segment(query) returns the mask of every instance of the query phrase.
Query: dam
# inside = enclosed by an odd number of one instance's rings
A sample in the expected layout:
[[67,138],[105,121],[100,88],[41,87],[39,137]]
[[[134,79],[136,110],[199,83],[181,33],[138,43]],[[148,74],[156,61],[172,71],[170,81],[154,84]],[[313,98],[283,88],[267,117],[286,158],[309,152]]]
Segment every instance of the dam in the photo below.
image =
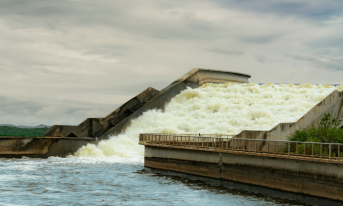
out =
[[[131,124],[131,120],[138,118],[145,112],[156,109],[161,111],[165,106],[174,97],[187,88],[196,88],[206,83],[225,83],[229,82],[244,83],[248,83],[249,75],[236,72],[222,71],[196,68],[191,70],[170,84],[160,91],[150,87],[146,89],[103,118],[88,118],[76,126],[66,125],[55,125],[50,128],[44,133],[44,137],[35,137],[31,138],[4,136],[0,137],[0,157],[9,158],[19,158],[23,156],[30,157],[46,158],[52,156],[65,157],[76,152],[81,147],[90,143],[97,143],[102,140],[108,139],[111,136],[120,134],[126,130]],[[134,148],[138,141],[138,133],[135,139],[131,144]],[[124,148],[117,148],[118,151]]]
[[[44,137],[39,138],[1,137],[0,144],[1,157],[44,157],[57,156],[64,157],[71,155],[78,157],[115,157],[144,159],[145,171],[201,180],[208,178],[209,182],[219,182],[225,184],[241,183],[242,189],[257,187],[251,191],[286,191],[289,196],[296,199],[297,194],[307,195],[319,201],[341,201],[342,156],[340,151],[342,144],[324,144],[287,141],[289,137],[296,129],[305,128],[317,123],[326,113],[333,113],[336,119],[341,119],[343,115],[342,104],[343,104],[342,85],[300,84],[261,84],[249,83],[250,75],[232,72],[202,69],[193,69],[160,91],[153,88],[148,88],[127,102],[104,118],[88,118],[77,126],[55,125],[45,132]],[[320,155],[313,151],[320,148]],[[338,151],[337,156],[332,151]]]

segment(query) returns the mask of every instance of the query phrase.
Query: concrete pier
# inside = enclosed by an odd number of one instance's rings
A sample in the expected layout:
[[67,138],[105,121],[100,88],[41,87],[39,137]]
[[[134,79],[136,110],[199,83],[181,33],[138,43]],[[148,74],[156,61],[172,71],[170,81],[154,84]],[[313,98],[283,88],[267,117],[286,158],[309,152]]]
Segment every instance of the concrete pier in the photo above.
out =
[[[284,150],[278,151],[272,148],[268,151],[249,148],[241,144],[236,146],[228,144],[233,140],[228,142],[217,140],[205,145],[195,138],[191,139],[184,138],[183,142],[177,142],[169,137],[164,139],[158,143],[157,139],[146,140],[141,134],[141,144],[145,145],[145,158],[144,165],[147,171],[167,175],[171,175],[203,181],[222,186],[228,185],[232,188],[235,184],[237,189],[243,189],[252,192],[260,193],[283,198],[296,200],[312,204],[325,205],[340,205],[343,198],[343,157],[318,157],[315,155],[291,154]],[[282,144],[287,145],[286,140]]]

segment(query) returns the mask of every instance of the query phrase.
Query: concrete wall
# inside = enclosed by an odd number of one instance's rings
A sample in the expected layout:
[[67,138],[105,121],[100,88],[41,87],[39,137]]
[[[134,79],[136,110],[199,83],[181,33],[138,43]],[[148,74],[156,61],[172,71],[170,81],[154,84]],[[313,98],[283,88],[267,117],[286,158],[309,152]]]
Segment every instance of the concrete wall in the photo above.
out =
[[65,138],[46,138],[38,137],[34,138],[20,137],[0,137],[0,157],[5,158],[20,158],[24,156],[28,157],[39,158],[45,158],[53,156],[65,157],[76,152],[79,148],[89,143],[95,143],[95,139],[91,138],[79,138],[75,137]]
[[254,156],[225,153],[179,149],[145,146],[145,161],[144,166],[150,168],[178,172],[211,178],[232,181],[260,186],[301,194],[342,201],[343,199],[343,164],[337,164],[306,161],[267,157]]

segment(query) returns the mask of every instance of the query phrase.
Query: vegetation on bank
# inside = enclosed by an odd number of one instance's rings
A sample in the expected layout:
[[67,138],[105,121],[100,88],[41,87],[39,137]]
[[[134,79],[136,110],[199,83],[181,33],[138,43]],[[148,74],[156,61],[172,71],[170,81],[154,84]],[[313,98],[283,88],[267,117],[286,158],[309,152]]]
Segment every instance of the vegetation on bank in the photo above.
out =
[[331,113],[326,113],[322,118],[317,124],[317,128],[313,125],[307,128],[297,130],[293,133],[289,139],[291,141],[313,142],[332,143],[343,143],[343,130],[339,126],[343,120],[341,119],[337,119],[334,117],[336,116]]
[[[308,142],[329,143],[338,143],[343,144],[343,129],[339,127],[343,119],[336,119],[332,113],[326,113],[318,123],[316,127],[313,125],[307,128],[297,130],[290,136],[289,140],[292,141]],[[310,144],[312,143],[306,144],[298,143],[296,147],[296,143],[290,143],[290,153],[304,154],[304,149],[306,155],[314,155],[329,156],[329,144],[325,144],[320,146],[319,144]],[[343,148],[336,145],[331,145],[331,157],[337,157],[339,153],[339,157],[343,157]],[[288,152],[288,146],[287,144],[283,152]]]
[[0,126],[0,136],[17,136],[34,137],[43,137],[44,133],[48,128],[20,128],[8,126]]

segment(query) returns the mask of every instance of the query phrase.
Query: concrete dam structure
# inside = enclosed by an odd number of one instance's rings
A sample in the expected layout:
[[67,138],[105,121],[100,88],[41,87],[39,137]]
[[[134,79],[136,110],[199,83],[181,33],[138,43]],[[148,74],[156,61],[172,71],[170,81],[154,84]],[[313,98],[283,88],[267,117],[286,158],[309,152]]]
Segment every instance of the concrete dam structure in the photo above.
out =
[[97,157],[144,158],[145,171],[194,179],[229,187],[268,194],[281,193],[276,197],[289,198],[314,203],[333,205],[342,200],[343,150],[343,144],[296,142],[288,141],[289,136],[296,130],[314,125],[327,113],[333,113],[336,119],[343,119],[343,86],[304,84],[261,84],[249,83],[250,75],[232,72],[203,69],[193,69],[160,91],[150,87],[127,102],[104,118],[89,118],[76,126],[56,125],[47,130],[43,137],[30,138],[22,137],[0,137],[0,157],[36,157],[43,158],[51,156]]
[[118,134],[124,131],[130,124],[131,120],[137,118],[145,112],[152,109],[163,109],[165,105],[175,96],[188,87],[196,88],[206,83],[224,83],[228,82],[247,83],[250,75],[233,72],[204,69],[193,69],[160,91],[150,87],[146,89],[136,96],[128,101],[104,118],[88,118],[77,126],[61,125],[54,125],[45,132],[44,137],[29,138],[23,137],[14,137],[6,136],[0,137],[0,157],[20,157],[24,156],[31,157],[42,157],[57,156],[64,157],[68,155],[73,154],[81,147],[89,143],[95,143],[100,140],[108,138],[108,136]]

